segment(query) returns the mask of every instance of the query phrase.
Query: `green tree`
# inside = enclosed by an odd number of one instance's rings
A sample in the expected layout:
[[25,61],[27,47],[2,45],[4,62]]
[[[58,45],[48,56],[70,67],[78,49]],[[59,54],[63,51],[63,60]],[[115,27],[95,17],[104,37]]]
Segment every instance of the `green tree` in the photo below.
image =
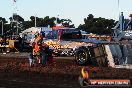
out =
[[93,18],[95,17],[91,14],[89,14],[87,18],[84,18],[84,23],[86,24],[79,25],[79,27],[78,28],[82,30],[86,31],[90,33],[103,34],[111,34],[112,33],[112,29],[115,25],[115,20],[111,19],[107,19],[99,17],[100,18]]

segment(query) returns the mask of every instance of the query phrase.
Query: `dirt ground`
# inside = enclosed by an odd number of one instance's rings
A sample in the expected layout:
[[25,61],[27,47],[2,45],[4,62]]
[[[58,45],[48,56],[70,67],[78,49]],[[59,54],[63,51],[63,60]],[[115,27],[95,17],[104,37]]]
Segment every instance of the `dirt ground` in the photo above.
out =
[[[9,56],[11,55],[6,55],[0,56],[0,88],[81,88],[80,84],[79,86],[78,78],[80,75],[82,66],[77,66],[75,62],[73,57],[65,57],[57,58],[54,64],[48,64],[48,65],[44,67],[39,65],[35,65],[34,67],[29,67],[28,61],[27,57],[22,56],[18,56],[14,54],[15,55]],[[107,68],[101,67],[85,66],[85,70],[88,71],[91,79],[128,79],[132,80],[132,70],[128,69],[121,69]],[[118,87],[121,88],[132,88],[132,87]],[[98,87],[101,88],[109,88],[109,87]],[[115,87],[111,87],[110,88],[114,88]],[[116,86],[115,88],[117,88]]]

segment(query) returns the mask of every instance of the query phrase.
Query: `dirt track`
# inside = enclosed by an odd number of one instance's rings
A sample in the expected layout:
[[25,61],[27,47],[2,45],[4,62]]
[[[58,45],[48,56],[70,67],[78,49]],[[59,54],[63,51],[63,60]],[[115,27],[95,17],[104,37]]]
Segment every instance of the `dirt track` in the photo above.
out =
[[[34,67],[29,67],[28,60],[26,57],[15,57],[15,55],[13,55],[13,57],[4,56],[0,56],[0,88],[81,88],[81,87],[78,82],[78,78],[82,67],[81,66],[77,66],[74,62],[74,59],[70,57],[69,59],[64,59],[62,58],[56,59],[56,62],[54,64],[43,67],[39,65],[37,65]],[[86,68],[85,70],[89,71],[90,77],[96,79],[94,78],[105,79],[131,79],[132,81],[132,70],[124,69],[103,68],[89,66],[84,67]],[[102,88],[104,88],[103,86]],[[113,86],[112,88],[114,88]],[[117,88],[116,86],[115,88]],[[124,86],[123,88],[125,88]]]

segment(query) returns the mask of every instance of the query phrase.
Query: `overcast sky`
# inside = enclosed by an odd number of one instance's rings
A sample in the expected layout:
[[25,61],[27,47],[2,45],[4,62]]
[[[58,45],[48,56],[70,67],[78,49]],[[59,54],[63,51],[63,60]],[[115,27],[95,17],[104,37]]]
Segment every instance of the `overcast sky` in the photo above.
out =
[[[17,14],[21,16],[26,20],[30,20],[30,16],[37,14],[38,17],[42,17],[43,18],[46,16],[50,16],[50,17],[54,16],[55,18],[58,14],[59,16],[59,18],[64,18],[64,19],[68,18],[71,19],[76,26],[76,28],[79,24],[83,24],[84,23],[83,19],[89,15],[87,14],[92,14],[96,17],[103,17],[109,19],[113,19],[118,20],[119,13],[118,4],[118,0],[17,0],[16,4],[13,4],[13,1],[15,0],[0,0],[0,17],[3,17],[7,19],[5,20],[8,20],[10,16],[11,16],[13,12],[17,12]],[[132,13],[132,0],[120,0],[120,11],[124,12],[125,18],[129,18],[128,14]]]

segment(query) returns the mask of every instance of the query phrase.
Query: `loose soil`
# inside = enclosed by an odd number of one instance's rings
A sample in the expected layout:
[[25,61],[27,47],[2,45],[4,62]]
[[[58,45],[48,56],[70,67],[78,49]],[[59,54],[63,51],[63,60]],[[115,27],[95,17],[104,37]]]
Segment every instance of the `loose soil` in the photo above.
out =
[[[48,65],[44,67],[42,66],[37,64],[33,67],[30,67],[28,63],[28,58],[25,56],[18,56],[15,54],[11,56],[10,55],[2,56],[1,54],[0,59],[0,88],[81,88],[80,84],[79,86],[78,78],[81,74],[81,72],[82,66],[78,66],[74,61],[74,58],[72,57],[62,57],[56,58],[56,59],[55,63],[51,64],[46,64]],[[109,68],[101,67],[85,66],[85,70],[88,71],[91,79],[128,79],[132,80],[132,70],[128,69],[121,69]],[[119,88],[130,88],[132,87],[120,87]],[[113,88],[115,87],[106,87],[107,88]],[[98,87],[101,88],[106,88],[104,87]],[[118,87],[116,87],[114,88],[118,88]]]

